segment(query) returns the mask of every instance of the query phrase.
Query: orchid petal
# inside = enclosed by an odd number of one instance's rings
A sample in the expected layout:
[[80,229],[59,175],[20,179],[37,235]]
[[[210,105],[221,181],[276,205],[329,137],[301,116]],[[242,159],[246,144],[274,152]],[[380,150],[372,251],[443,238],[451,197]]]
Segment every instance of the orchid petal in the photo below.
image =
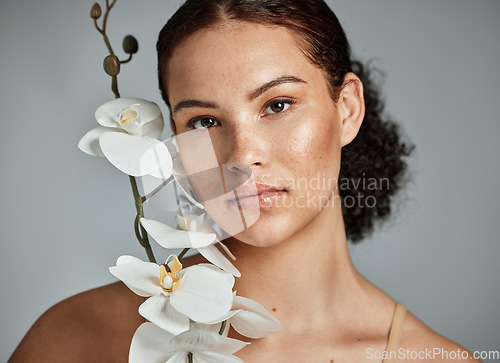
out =
[[[230,311],[230,312],[218,320],[221,320],[214,323],[197,323],[193,321],[190,322],[190,330],[195,330],[193,329],[208,331],[219,334],[219,333],[221,326],[222,321],[228,320],[227,316],[229,315],[231,316],[238,311]],[[227,333],[229,326],[230,328],[230,324],[226,324],[225,329],[222,335],[227,337]]]
[[198,252],[210,262],[227,272],[237,277],[241,277],[241,274],[233,264],[218,250],[216,246],[210,244],[209,246],[198,248]]
[[244,363],[241,359],[232,355],[223,354],[207,351],[203,351],[201,352],[197,352],[193,354],[193,363]]
[[98,123],[103,126],[110,127],[119,127],[119,115],[123,109],[129,106],[144,100],[132,98],[120,98],[114,99],[99,106],[95,112],[95,118]]
[[234,261],[236,260],[236,258],[231,252],[227,246],[223,243],[219,241],[219,245],[221,246],[224,251],[229,257],[231,259]]
[[247,343],[242,341],[222,336],[215,332],[206,330],[190,329],[190,330],[176,336],[172,339],[170,343],[172,347],[178,347],[179,350],[184,350],[193,352],[193,355],[203,351],[210,351],[225,354],[233,354],[247,345]]
[[130,348],[129,359],[129,363],[141,363],[145,362],[152,363],[164,363],[174,355],[174,348],[170,347],[169,342],[173,337],[173,335],[151,323],[147,322],[142,324],[141,324],[134,334]]
[[[242,310],[230,310],[229,312],[215,320],[201,324],[198,325],[203,326],[214,326],[221,323],[226,320],[228,320]],[[219,324],[216,331],[218,332],[220,328],[220,326]],[[208,329],[211,330],[215,330],[215,328],[213,329]],[[207,330],[207,328],[204,329]]]
[[287,329],[284,326],[277,322],[276,322],[256,313],[242,310],[234,316],[231,320],[231,325],[236,331],[242,335],[250,338],[255,339],[261,338],[273,333],[281,331]]
[[[108,127],[118,127],[126,129],[133,134],[155,138],[158,138],[161,134],[164,124],[160,109],[157,104],[142,99],[134,98],[117,98],[102,105],[95,111],[95,118],[100,125]],[[123,110],[131,107],[137,114],[140,119],[139,126],[135,123],[130,123],[129,125],[121,123],[119,118]]]
[[216,238],[215,234],[209,234],[201,232],[181,231],[159,222],[155,220],[141,218],[141,224],[152,237],[162,246],[166,248],[198,248],[207,246],[214,242]]
[[220,345],[215,349],[212,350],[215,352],[225,354],[229,354],[229,355],[233,354],[246,346],[250,343],[231,338],[225,337],[221,337]]
[[[163,116],[162,115],[160,110],[160,113],[154,117],[150,118],[148,122],[147,123],[143,125],[141,132],[142,136],[147,136],[156,139],[160,137],[163,130],[164,124]],[[145,115],[140,116],[145,118]]]
[[[216,233],[214,229],[205,217],[206,213],[201,209],[195,210],[195,206],[185,201],[180,204],[176,218],[178,225],[181,229],[186,230],[197,232],[212,233]],[[190,221],[190,223],[187,222]]]
[[112,274],[123,282],[136,294],[143,297],[150,297],[148,296],[163,294],[163,290],[159,284],[159,266],[153,263],[141,261],[130,262],[124,263],[124,261],[128,261],[130,256],[117,260],[117,265],[109,268],[110,273]]
[[[218,267],[211,264],[205,263],[200,263],[196,266],[199,266],[211,269],[219,273],[221,272],[221,269]],[[224,275],[231,286],[234,286],[235,281],[235,277],[232,274],[228,273],[224,273]],[[233,298],[235,295],[236,294],[233,294]]]
[[278,332],[286,329],[287,327],[282,324],[258,303],[250,299],[239,296],[235,296],[233,302],[233,309],[244,309],[231,318],[231,326],[240,334],[253,339],[261,338],[272,333]]
[[220,324],[219,326],[216,326],[216,324],[207,324],[197,323],[193,321],[191,321],[190,324],[190,330],[202,330],[207,331],[218,332],[220,328]]
[[164,363],[184,363],[188,361],[188,356],[189,352],[185,351],[177,351],[179,352],[175,352],[169,360]]
[[[147,136],[153,138],[159,138],[162,132],[164,124],[162,115],[161,110],[156,103],[140,99],[130,99],[134,101],[129,105],[138,110],[140,115],[142,127],[141,132],[139,135],[143,136]],[[125,129],[124,125],[121,126]]]
[[216,333],[207,330],[191,329],[188,331],[186,331],[176,336],[172,339],[170,343],[172,347],[175,347],[179,350],[184,350],[193,352],[207,350],[214,350],[220,346],[222,341],[223,337]]
[[197,201],[192,195],[193,193],[187,177],[182,177],[180,173],[176,173],[176,167],[178,168],[176,165],[175,160],[173,160],[172,174],[176,180],[177,184],[181,189],[183,193],[189,201],[190,202],[198,208],[201,209],[205,209],[204,205]]
[[165,145],[159,141],[151,138],[121,133],[109,132],[101,135],[99,142],[101,149],[108,160],[121,171],[132,176],[140,176],[152,173],[156,171],[160,168],[168,169],[168,165],[171,161],[170,155]]
[[188,330],[189,328],[189,318],[179,312],[171,305],[169,297],[162,295],[158,296],[152,296],[139,306],[139,314],[144,317],[159,327],[175,335],[179,334]]
[[194,214],[195,207],[194,204],[190,203],[189,200],[185,194],[180,194],[179,197],[179,205],[178,210],[179,210],[178,214],[182,216],[186,214]]
[[122,265],[127,263],[136,262],[144,262],[144,261],[136,257],[128,255],[121,255],[117,260],[116,265]]
[[[173,171],[173,161],[171,156],[169,152],[169,154],[169,158],[165,158],[164,164],[158,165],[157,169],[152,171],[149,175],[150,175],[156,179],[160,179],[162,183],[166,182],[167,184],[174,180],[174,176],[172,175]],[[163,143],[165,145],[164,149],[162,146],[162,152],[165,153],[165,148],[168,153],[169,151],[168,150],[167,146]]]
[[105,157],[99,144],[99,139],[102,134],[108,132],[118,132],[125,133],[125,131],[119,129],[101,126],[98,126],[88,132],[82,137],[78,143],[79,149],[88,154],[94,156]]
[[187,220],[182,216],[178,214],[175,218],[177,223],[177,224],[181,230],[187,230]]
[[[231,308],[233,298],[232,289],[234,282],[234,277],[227,273],[220,270],[219,271],[200,265],[194,265],[184,270],[183,277],[177,288],[170,298],[171,304],[180,312],[187,316],[194,321],[203,323],[215,320],[227,313]],[[233,277],[233,285],[230,281],[227,276]]]
[[216,231],[215,230],[205,218],[201,223],[197,223],[196,225],[197,227],[196,231],[206,233],[214,233],[215,235]]
[[191,224],[192,226],[192,230],[197,231],[201,231],[200,228],[201,228],[205,225],[207,225],[207,223],[204,223],[204,219],[205,213],[202,213],[198,215],[189,216],[192,221]]

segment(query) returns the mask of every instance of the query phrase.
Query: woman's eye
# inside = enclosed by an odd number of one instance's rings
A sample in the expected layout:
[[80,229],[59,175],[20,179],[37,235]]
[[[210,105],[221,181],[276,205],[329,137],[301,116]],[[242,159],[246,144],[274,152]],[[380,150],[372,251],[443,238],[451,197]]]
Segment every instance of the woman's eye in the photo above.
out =
[[213,118],[209,117],[202,117],[204,118],[200,118],[192,120],[188,123],[188,127],[193,127],[196,129],[209,128],[211,127],[220,125],[219,121]]
[[270,103],[266,109],[264,113],[267,114],[273,114],[282,112],[288,109],[295,102],[294,100],[286,99],[282,99],[278,100],[275,100]]

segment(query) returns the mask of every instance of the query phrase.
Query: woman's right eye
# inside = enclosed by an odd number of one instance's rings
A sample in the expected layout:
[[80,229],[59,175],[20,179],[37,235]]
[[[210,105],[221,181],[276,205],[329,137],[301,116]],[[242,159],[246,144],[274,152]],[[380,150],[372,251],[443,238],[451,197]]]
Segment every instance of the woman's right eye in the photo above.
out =
[[190,127],[194,127],[195,129],[210,128],[214,126],[220,126],[220,122],[217,120],[211,117],[202,117],[200,118],[196,118],[190,121],[187,126]]

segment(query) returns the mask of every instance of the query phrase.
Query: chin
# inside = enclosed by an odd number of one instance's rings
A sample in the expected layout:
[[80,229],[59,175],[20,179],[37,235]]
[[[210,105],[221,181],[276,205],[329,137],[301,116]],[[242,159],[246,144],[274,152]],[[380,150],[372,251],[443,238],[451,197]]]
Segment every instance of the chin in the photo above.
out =
[[243,231],[233,236],[237,240],[248,245],[256,247],[274,247],[284,242],[300,231],[304,226],[308,224],[311,218],[306,218],[306,216],[293,216],[292,213],[278,213],[269,215],[264,211],[256,222]]

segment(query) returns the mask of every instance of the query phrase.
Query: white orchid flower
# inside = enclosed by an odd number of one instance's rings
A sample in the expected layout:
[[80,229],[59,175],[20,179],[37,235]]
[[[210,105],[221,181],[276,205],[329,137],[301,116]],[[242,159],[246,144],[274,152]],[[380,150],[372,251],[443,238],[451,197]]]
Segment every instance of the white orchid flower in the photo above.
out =
[[248,343],[222,336],[214,332],[197,328],[191,329],[175,336],[151,323],[145,322],[136,331],[132,340],[129,356],[129,363],[141,363],[145,362],[152,363],[184,363],[188,361],[188,354],[191,353],[193,358],[193,362],[202,363],[230,363],[243,362],[242,360],[232,355],[247,345]]
[[105,157],[116,167],[121,171],[129,175],[136,176],[158,173],[160,169],[162,177],[169,178],[172,168],[172,161],[167,146],[157,139],[161,134],[164,123],[160,108],[155,103],[136,98],[117,98],[102,105],[95,111],[95,117],[100,126],[91,130],[79,140],[78,147],[89,155]]
[[219,243],[226,252],[234,259],[225,245],[222,244],[217,238],[215,232],[212,228],[204,219],[205,213],[198,215],[193,214],[177,215],[176,220],[178,225],[178,229],[173,228],[156,220],[141,218],[141,223],[151,237],[157,241],[162,247],[170,249],[177,248],[194,248],[204,257],[213,264],[237,277],[242,276],[236,268],[217,248],[213,243]]
[[233,298],[232,290],[234,283],[234,276],[208,264],[200,264],[189,267],[183,270],[181,264],[175,255],[170,255],[165,265],[160,266],[154,263],[146,262],[131,256],[122,256],[118,258],[116,266],[110,267],[110,272],[116,277],[122,281],[135,293],[143,297],[149,297],[139,308],[139,313],[145,318],[167,331],[175,335],[179,334],[189,329],[189,319],[197,322],[204,323],[219,319],[231,309]]
[[234,296],[231,310],[224,316],[218,319],[208,323],[211,326],[216,325],[226,320],[225,335],[229,330],[229,326],[231,326],[240,334],[249,338],[258,339],[277,332],[287,329],[287,326],[282,324],[263,307],[255,301],[241,296]]
[[273,333],[285,330],[287,326],[283,325],[258,303],[256,301],[240,296],[234,296],[232,310],[237,310],[238,312],[229,319],[230,325],[239,333],[244,336],[254,339],[261,338]]

